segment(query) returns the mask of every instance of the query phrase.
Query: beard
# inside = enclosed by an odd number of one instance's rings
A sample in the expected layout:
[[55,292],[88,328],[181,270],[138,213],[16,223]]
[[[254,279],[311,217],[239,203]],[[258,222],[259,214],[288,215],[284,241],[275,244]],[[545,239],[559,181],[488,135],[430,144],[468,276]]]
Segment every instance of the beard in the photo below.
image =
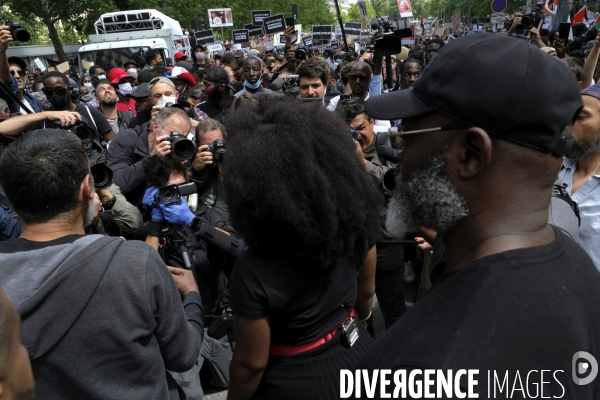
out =
[[84,221],[83,219],[84,224],[84,228],[86,228],[90,226],[94,221],[94,209],[95,211],[94,197],[87,202],[87,208],[84,215]]
[[117,103],[117,99],[113,97],[106,97],[99,103],[103,106],[111,107],[115,105]]
[[18,388],[12,387],[13,400],[33,400],[34,398],[34,389],[33,387],[25,388]]
[[571,147],[567,153],[565,157],[573,159],[578,162],[587,159],[600,155],[600,129],[593,134],[592,138],[587,138],[584,140],[576,140]]
[[404,180],[400,174],[396,175],[396,186],[393,197],[389,204],[386,225],[389,232],[395,237],[402,238],[408,233],[414,232],[421,227],[432,229],[441,234],[445,234],[455,227],[460,220],[468,215],[468,210],[465,200],[457,192],[445,172],[447,147],[443,147],[440,151],[429,156],[421,169],[411,174],[410,178]]
[[214,104],[216,104],[220,102],[222,98],[222,94],[218,87],[214,87],[212,91],[208,92],[208,96],[207,97],[208,101]]

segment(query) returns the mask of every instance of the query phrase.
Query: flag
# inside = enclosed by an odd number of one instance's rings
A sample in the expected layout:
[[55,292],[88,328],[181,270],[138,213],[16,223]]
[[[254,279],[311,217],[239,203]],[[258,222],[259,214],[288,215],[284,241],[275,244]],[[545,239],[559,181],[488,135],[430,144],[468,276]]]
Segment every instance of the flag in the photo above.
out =
[[594,24],[594,26],[598,29],[600,29],[600,15],[599,15]]
[[572,25],[574,25],[578,23],[583,23],[586,19],[587,8],[588,7],[584,6],[577,12],[573,18],[572,23]]

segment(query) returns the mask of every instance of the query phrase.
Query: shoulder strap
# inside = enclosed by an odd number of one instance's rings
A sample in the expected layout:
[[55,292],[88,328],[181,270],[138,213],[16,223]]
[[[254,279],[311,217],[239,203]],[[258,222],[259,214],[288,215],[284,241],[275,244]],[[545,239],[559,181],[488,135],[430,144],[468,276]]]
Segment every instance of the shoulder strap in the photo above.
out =
[[579,210],[577,202],[573,201],[572,199],[566,190],[564,186],[558,185],[553,185],[553,189],[552,193],[553,197],[558,198],[566,202],[572,209],[579,222],[578,225],[581,223],[581,219]]
[[129,125],[132,120],[132,114],[129,112],[124,112],[117,110],[118,118],[122,119],[125,122],[126,126],[130,126]]
[[94,126],[96,129],[97,132],[97,126],[93,117],[91,114],[91,113],[88,106],[87,105],[83,105],[85,108],[91,120],[94,125]]

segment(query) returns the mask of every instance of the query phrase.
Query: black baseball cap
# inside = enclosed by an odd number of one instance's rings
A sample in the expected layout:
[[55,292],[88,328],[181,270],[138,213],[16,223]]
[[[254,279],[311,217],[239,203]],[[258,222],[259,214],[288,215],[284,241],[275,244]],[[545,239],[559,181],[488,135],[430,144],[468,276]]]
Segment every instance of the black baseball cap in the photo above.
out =
[[204,74],[203,78],[211,82],[218,84],[226,84],[229,88],[234,89],[230,85],[230,81],[229,76],[226,70],[219,66],[214,66],[208,69],[207,69],[205,74]]
[[412,117],[436,111],[467,125],[480,127],[490,134],[506,140],[544,152],[561,156],[565,154],[573,140],[561,137],[564,129],[573,123],[583,105],[577,80],[567,66],[556,58],[548,56],[537,47],[521,39],[497,35],[477,34],[456,39],[440,49],[420,75],[413,89],[401,90],[369,98],[365,105],[368,115],[377,119],[387,120]]
[[8,64],[14,63],[15,64],[19,65],[19,66],[22,70],[26,70],[27,69],[27,65],[25,61],[22,59],[18,57],[13,56],[8,58]]
[[139,84],[137,88],[135,90],[128,94],[128,96],[136,98],[140,98],[149,97],[149,84],[146,82]]
[[224,54],[221,60],[221,63],[224,64],[229,64],[231,61],[236,59],[237,57],[232,53],[228,53]]

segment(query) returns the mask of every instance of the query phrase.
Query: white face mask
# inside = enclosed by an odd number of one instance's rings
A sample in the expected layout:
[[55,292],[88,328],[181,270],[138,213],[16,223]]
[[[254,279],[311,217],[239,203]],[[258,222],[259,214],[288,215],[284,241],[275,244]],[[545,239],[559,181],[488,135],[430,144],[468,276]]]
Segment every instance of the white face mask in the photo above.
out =
[[88,83],[84,83],[84,87],[86,87],[90,89],[91,90],[93,90],[93,84],[90,82],[86,82]]
[[136,77],[138,72],[136,68],[131,68],[127,70],[127,73],[132,76],[135,77]]
[[177,102],[177,98],[173,96],[163,96],[158,102],[156,105],[165,107],[164,106],[167,104],[170,103],[176,104]]
[[119,86],[119,92],[123,94],[124,95],[130,94],[132,92],[132,88],[131,83],[127,82],[126,83],[117,85]]
[[201,59],[199,60],[205,59],[205,54],[200,52],[196,53],[195,54],[197,59]]

